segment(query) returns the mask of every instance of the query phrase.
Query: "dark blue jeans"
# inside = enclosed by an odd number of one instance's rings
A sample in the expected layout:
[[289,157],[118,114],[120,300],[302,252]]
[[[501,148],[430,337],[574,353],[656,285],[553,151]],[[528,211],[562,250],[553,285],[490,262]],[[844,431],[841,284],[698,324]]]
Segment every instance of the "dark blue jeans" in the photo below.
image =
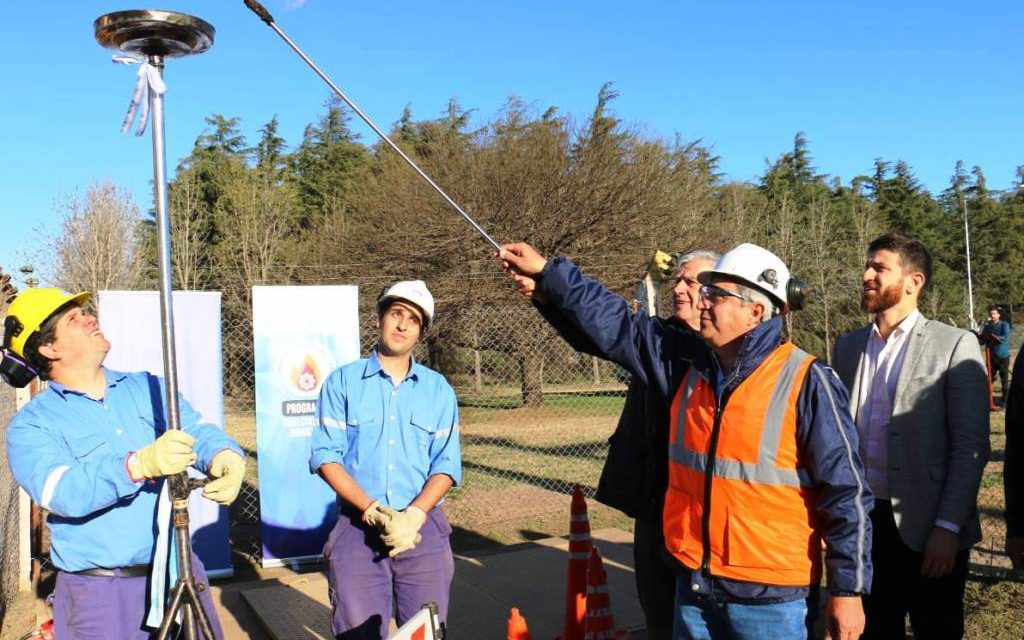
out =
[[714,596],[694,595],[688,588],[688,582],[678,581],[676,591],[676,615],[673,635],[676,640],[766,640],[805,640],[807,636],[807,600],[803,598],[787,602],[768,604],[754,604],[730,602]]

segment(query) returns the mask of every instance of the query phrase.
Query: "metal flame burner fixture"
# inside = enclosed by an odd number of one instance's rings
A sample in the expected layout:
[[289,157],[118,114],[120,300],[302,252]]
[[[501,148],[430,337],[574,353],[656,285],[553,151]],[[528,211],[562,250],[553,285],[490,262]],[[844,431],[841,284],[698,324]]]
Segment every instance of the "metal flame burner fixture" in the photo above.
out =
[[202,53],[213,45],[215,28],[203,20],[183,13],[161,10],[126,10],[103,15],[94,21],[95,37],[102,46],[123,53],[145,57],[154,56],[173,58]]

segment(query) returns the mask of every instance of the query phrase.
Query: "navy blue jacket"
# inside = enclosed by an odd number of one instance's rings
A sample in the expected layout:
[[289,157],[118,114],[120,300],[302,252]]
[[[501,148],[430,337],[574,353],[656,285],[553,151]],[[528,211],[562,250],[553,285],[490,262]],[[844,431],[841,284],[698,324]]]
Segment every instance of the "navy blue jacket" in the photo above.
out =
[[[671,399],[655,388],[651,388],[637,376],[632,375],[620,417],[615,430],[609,438],[609,448],[595,494],[595,499],[634,518],[661,521],[668,480],[668,450],[669,406]],[[601,351],[554,306],[537,304],[537,310],[575,350],[594,356],[602,356]],[[681,330],[691,330],[674,318],[665,320],[655,317],[650,320],[656,323],[672,323]]]
[[[869,514],[873,502],[858,453],[857,432],[848,408],[848,394],[836,375],[824,364],[814,361],[798,399],[798,444],[806,472],[820,495],[813,516],[826,542],[826,571],[831,592],[866,593],[871,585],[870,541],[871,533]],[[625,299],[607,290],[603,285],[587,278],[568,260],[560,258],[549,260],[538,279],[538,288],[549,304],[590,341],[595,352],[627,369],[635,378],[666,399],[674,394],[689,366],[694,366],[715,387],[723,373],[711,349],[694,333],[631,311]],[[736,364],[721,386],[725,404],[734,389],[782,342],[782,319],[776,317],[745,334]],[[718,592],[739,600],[781,600],[804,596],[808,590],[723,580],[702,572],[690,571],[687,576],[694,591],[702,593]]]

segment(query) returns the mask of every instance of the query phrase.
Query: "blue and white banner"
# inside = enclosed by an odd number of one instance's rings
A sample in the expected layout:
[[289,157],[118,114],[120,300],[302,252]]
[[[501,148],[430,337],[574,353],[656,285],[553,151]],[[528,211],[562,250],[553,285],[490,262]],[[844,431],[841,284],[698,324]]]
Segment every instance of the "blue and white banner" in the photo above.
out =
[[316,404],[321,385],[334,369],[359,358],[358,289],[354,286],[283,286],[279,287],[253,287],[252,294],[256,392],[256,414],[263,555],[263,566],[294,564],[319,558],[324,544],[337,516],[336,494],[319,476],[309,473],[310,439],[316,422]]
[[[179,390],[205,421],[220,428],[224,426],[221,324],[221,296],[219,292],[181,292],[173,292],[176,364]],[[154,291],[100,291],[98,303],[101,329],[112,345],[104,364],[111,369],[125,371],[148,371],[162,377],[164,372],[159,294]],[[198,491],[191,494],[189,502],[190,524],[194,551],[198,554],[211,578],[233,575],[227,509],[205,498]]]

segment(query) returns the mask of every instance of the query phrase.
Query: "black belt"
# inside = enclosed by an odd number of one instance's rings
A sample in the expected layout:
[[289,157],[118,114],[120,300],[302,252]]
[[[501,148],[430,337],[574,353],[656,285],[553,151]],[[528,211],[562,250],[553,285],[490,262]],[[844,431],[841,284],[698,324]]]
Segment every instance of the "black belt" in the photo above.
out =
[[72,572],[73,575],[80,575],[100,577],[112,577],[131,578],[148,576],[151,570],[151,565],[147,564],[141,565],[134,565],[109,569],[107,568],[97,568]]

